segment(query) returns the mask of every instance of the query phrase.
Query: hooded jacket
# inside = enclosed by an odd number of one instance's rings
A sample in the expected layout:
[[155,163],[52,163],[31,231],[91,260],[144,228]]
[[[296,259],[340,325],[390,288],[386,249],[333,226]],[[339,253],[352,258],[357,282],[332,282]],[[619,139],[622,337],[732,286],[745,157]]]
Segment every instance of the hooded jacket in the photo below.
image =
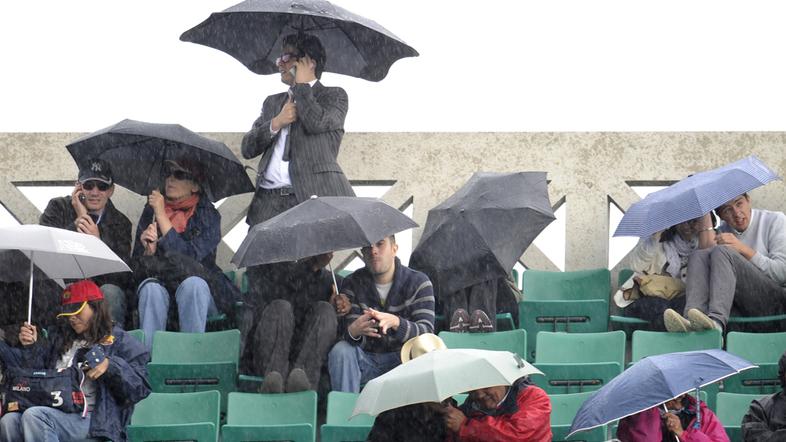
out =
[[[634,415],[625,418],[620,421],[616,437],[623,442],[659,442],[665,439],[662,433],[662,421],[659,407],[654,407]],[[728,436],[722,424],[704,402],[700,402],[700,417],[701,421],[699,429],[694,427],[696,420],[695,413],[680,437],[681,442],[729,442]],[[695,409],[695,399],[687,395],[688,409]]]
[[482,411],[477,403],[473,401],[471,396],[461,405],[460,410],[468,417],[457,434],[452,434],[446,441],[451,442],[513,442],[518,441],[525,442],[547,442],[552,440],[552,434],[550,424],[551,402],[544,390],[532,384],[526,376],[514,382],[502,403],[492,412]]

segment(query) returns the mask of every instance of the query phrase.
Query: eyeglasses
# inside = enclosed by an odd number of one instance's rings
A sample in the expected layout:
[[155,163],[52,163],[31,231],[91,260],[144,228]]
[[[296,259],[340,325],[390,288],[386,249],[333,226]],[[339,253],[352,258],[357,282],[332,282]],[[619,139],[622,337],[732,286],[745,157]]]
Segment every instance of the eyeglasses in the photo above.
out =
[[84,190],[91,191],[95,188],[97,187],[99,191],[107,191],[111,186],[111,184],[109,184],[99,181],[87,181],[83,183],[82,182],[82,187]]
[[171,176],[177,180],[181,181],[188,180],[193,181],[193,175],[188,172],[180,170],[170,171],[169,176]]
[[297,54],[291,53],[282,53],[276,60],[276,65],[281,65],[279,64],[287,63],[291,60],[300,58],[301,57]]

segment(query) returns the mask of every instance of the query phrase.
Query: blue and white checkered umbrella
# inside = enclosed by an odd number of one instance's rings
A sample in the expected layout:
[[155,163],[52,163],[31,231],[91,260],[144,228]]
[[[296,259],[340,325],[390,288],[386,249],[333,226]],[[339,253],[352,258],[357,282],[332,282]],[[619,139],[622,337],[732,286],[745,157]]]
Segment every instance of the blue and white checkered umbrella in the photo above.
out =
[[659,191],[652,193],[642,200],[632,205],[624,215],[613,236],[626,236],[645,237],[680,223],[703,216],[723,204],[743,194],[772,181],[781,179],[778,175],[755,156],[750,156],[719,168],[695,174]]

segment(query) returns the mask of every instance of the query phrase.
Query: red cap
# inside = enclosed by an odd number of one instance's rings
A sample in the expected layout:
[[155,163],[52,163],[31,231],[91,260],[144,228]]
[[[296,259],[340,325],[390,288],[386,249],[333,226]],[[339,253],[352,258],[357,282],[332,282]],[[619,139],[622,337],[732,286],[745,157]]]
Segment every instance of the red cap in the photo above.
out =
[[61,312],[57,317],[75,315],[81,312],[87,302],[97,300],[103,300],[104,296],[100,289],[93,281],[87,279],[68,285],[65,289],[61,298]]

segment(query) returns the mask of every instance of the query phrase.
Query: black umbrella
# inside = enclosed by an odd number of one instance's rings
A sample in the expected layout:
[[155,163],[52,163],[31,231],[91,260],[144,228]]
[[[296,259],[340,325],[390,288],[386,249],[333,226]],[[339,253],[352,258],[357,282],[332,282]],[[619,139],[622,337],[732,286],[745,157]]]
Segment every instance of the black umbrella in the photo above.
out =
[[357,15],[323,0],[247,0],[223,11],[211,14],[205,21],[182,34],[180,40],[209,46],[229,54],[257,74],[275,74],[279,72],[275,60],[280,54],[283,38],[289,34],[301,32],[316,36],[325,48],[327,59],[324,71],[342,74],[373,81],[380,81],[386,76],[391,65],[400,58],[419,56],[417,52],[389,31],[375,22]]
[[398,210],[375,198],[349,197],[313,197],[272,218],[254,226],[249,232],[231,261],[239,267],[243,267],[278,262],[292,261],[329,252],[368,246],[392,234],[418,226],[415,222]]
[[163,161],[188,159],[201,165],[204,173],[202,186],[209,199],[214,202],[232,195],[254,191],[254,187],[245,170],[244,166],[225,144],[199,135],[177,124],[158,124],[142,122],[126,119],[114,125],[82,137],[66,146],[79,167],[85,167],[91,159],[98,158],[106,160],[112,168],[114,182],[142,195],[148,195],[152,190],[162,188],[165,166]]
[[423,271],[431,278],[441,293],[448,294],[481,282],[507,276],[518,259],[539,233],[555,218],[549,200],[545,172],[524,172],[503,174],[482,172],[474,174],[457,192],[442,203],[429,211],[426,225],[420,241],[410,257],[410,267]]

